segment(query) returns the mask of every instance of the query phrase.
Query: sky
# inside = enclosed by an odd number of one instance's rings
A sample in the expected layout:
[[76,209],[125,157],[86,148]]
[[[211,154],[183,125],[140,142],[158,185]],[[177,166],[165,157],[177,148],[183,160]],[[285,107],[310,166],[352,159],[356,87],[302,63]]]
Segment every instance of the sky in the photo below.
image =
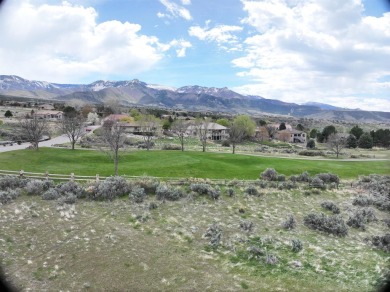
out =
[[0,75],[17,75],[26,79],[62,83],[90,83],[97,80],[127,80],[138,79],[147,83],[176,87],[195,85],[211,87],[227,87],[237,92],[295,103],[320,102],[342,107],[369,110],[390,111],[390,1],[380,0],[113,0],[6,0],[0,8]]

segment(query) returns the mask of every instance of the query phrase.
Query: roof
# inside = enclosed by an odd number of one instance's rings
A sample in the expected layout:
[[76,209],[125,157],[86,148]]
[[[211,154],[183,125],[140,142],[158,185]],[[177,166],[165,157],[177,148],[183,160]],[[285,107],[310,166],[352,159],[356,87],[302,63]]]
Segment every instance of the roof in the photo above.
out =
[[294,129],[290,130],[286,129],[285,130],[281,130],[277,132],[280,133],[284,133],[297,134],[301,134],[306,132],[302,131],[301,131]]
[[130,118],[130,116],[125,114],[112,114],[108,116],[103,120],[119,120],[125,118]]
[[[227,130],[228,128],[223,126],[216,123],[210,122],[209,124],[208,122],[207,129],[210,130]],[[198,127],[194,125],[191,125],[187,128],[191,129],[195,129]],[[203,129],[205,128],[205,124],[204,122],[201,126],[202,130]]]

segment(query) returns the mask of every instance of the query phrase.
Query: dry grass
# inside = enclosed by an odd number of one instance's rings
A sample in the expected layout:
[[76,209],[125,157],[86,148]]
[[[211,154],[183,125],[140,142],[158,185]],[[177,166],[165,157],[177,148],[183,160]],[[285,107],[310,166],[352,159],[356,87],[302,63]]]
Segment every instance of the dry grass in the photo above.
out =
[[[273,189],[260,190],[262,197],[243,196],[243,189],[237,188],[238,196],[231,198],[223,194],[218,202],[203,197],[185,198],[179,201],[162,203],[157,200],[158,208],[150,211],[148,207],[155,197],[151,197],[141,204],[135,204],[124,198],[111,202],[94,202],[81,200],[74,206],[59,207],[54,201],[43,201],[37,197],[22,196],[9,205],[0,206],[0,252],[1,264],[14,284],[24,291],[80,290],[107,291],[243,291],[371,291],[376,282],[387,270],[389,257],[383,252],[372,248],[364,242],[364,238],[371,235],[384,234],[389,229],[380,221],[369,223],[366,231],[350,229],[346,238],[333,237],[307,228],[302,224],[303,216],[311,212],[326,212],[319,204],[325,200],[331,200],[338,205],[344,218],[355,208],[351,203],[356,190],[346,189],[323,192],[319,195],[304,196],[302,190],[284,191]],[[248,258],[247,247],[254,244],[279,257],[278,265],[268,265],[261,259]],[[211,248],[203,235],[212,222],[217,222],[223,231],[222,244],[216,249]],[[292,213],[298,221],[297,228],[289,231],[282,228],[281,223]],[[295,237],[303,242],[303,250],[298,253],[291,252],[291,241]],[[247,232],[240,229],[241,219],[254,222],[254,231]],[[375,210],[378,219],[383,219],[388,214]],[[300,261],[303,267],[297,268],[292,265],[293,261]]]

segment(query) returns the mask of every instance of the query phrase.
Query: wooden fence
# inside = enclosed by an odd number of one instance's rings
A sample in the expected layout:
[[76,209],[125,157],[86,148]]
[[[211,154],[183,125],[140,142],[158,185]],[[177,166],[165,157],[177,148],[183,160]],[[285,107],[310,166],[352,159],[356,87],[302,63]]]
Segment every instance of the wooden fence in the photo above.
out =
[[[0,170],[0,176],[15,176],[23,178],[48,179],[59,181],[99,181],[104,180],[109,177],[97,175],[93,176],[87,176],[75,175],[74,173],[66,174],[54,174],[46,172],[44,173],[31,172],[27,172],[23,170],[18,171],[4,170]],[[162,177],[152,177],[159,180],[168,182],[171,184],[177,185],[194,182],[198,180],[201,182],[202,178],[194,178]],[[211,184],[216,185],[225,185],[231,181],[231,179],[203,179]],[[146,176],[135,176],[123,175],[123,177],[129,180],[136,180],[141,179]],[[237,181],[248,183],[253,183],[257,180],[239,180]]]

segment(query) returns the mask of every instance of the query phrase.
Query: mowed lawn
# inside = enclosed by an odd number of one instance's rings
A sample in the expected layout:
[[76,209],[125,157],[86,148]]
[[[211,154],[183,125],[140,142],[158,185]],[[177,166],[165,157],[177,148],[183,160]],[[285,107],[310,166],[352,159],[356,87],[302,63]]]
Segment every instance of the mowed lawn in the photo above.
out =
[[[189,151],[135,151],[123,153],[119,164],[119,175],[146,175],[160,177],[188,177],[234,179],[257,179],[260,173],[267,168],[274,168],[280,173],[289,176],[307,171],[312,175],[323,172],[332,172],[343,178],[355,178],[360,175],[377,174],[385,174],[390,175],[390,161],[360,161],[292,159],[269,157],[260,157],[245,155],[195,152]],[[29,172],[44,172],[64,174],[87,175],[95,175],[108,176],[113,174],[114,165],[107,155],[98,151],[41,148],[37,151],[22,150],[0,153],[0,170],[23,170]]]

